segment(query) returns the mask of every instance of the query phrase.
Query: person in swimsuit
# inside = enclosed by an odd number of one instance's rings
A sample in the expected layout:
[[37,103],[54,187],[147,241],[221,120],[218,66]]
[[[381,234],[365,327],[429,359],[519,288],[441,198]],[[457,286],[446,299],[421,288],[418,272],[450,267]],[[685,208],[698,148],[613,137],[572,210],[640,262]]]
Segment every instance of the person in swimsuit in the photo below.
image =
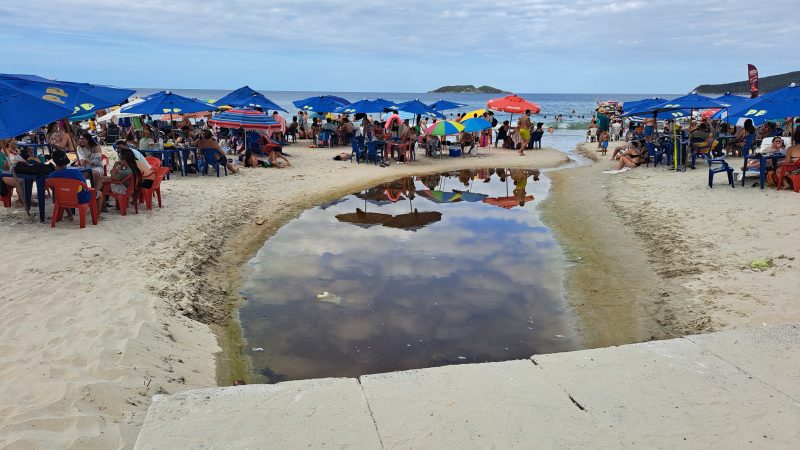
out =
[[616,170],[620,170],[624,167],[633,168],[637,167],[641,164],[642,160],[641,150],[637,147],[632,146],[632,147],[622,153],[619,157],[618,164],[617,162]]
[[530,117],[530,110],[526,110],[524,115],[518,120],[518,129],[520,136],[521,146],[519,150],[519,155],[524,157],[524,150],[527,146],[528,142],[530,139],[530,128],[532,124]]

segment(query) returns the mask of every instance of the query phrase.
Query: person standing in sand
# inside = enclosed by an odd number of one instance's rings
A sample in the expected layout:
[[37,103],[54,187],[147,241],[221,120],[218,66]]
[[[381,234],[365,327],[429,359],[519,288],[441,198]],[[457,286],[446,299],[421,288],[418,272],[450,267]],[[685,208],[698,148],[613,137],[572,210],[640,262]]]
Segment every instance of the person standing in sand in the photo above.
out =
[[524,157],[524,150],[527,146],[530,139],[530,129],[532,125],[530,118],[530,110],[526,110],[524,114],[518,121],[518,126],[517,128],[520,134],[521,146],[519,149],[519,155]]

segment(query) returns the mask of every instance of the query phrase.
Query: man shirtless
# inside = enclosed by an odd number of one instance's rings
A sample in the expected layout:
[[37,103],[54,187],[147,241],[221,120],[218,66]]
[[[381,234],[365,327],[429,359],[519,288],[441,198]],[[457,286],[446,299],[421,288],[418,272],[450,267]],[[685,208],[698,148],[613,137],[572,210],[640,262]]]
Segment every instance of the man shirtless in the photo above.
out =
[[521,142],[521,146],[519,150],[519,155],[524,157],[524,150],[527,146],[528,142],[530,139],[530,130],[532,123],[530,119],[530,110],[526,110],[524,114],[518,121],[518,126],[517,128],[519,131]]
[[[229,162],[227,158],[217,142],[213,138],[213,133],[209,130],[204,130],[201,135],[201,139],[197,140],[194,144],[198,149],[216,149],[215,156],[220,164],[224,164],[228,170],[235,174],[238,173],[239,170],[233,166],[233,164]],[[210,162],[206,163],[210,165]]]

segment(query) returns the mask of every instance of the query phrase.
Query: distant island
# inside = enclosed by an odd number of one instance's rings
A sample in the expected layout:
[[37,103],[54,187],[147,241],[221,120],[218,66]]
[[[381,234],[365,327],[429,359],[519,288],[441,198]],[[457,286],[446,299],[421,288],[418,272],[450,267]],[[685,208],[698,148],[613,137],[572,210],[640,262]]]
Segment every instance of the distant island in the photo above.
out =
[[437,89],[427,92],[430,93],[485,93],[498,94],[508,92],[491,86],[485,85],[477,87],[473,85],[450,85],[446,86],[443,86]]
[[[761,94],[770,92],[785,87],[794,82],[800,85],[800,71],[796,71],[783,74],[770,76],[759,77],[759,91]],[[750,90],[748,81],[740,81],[738,82],[719,84],[707,84],[701,85],[695,88],[698,93],[705,94],[722,94],[728,92],[736,94],[749,94]]]

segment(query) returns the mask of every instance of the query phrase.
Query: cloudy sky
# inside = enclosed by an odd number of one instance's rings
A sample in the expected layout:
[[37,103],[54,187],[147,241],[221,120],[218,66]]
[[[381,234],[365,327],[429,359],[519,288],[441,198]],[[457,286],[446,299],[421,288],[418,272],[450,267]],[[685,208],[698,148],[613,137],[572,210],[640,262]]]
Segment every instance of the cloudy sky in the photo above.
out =
[[0,54],[3,72],[37,74],[48,77],[132,87],[235,88],[245,84],[264,90],[296,90],[422,92],[447,84],[488,84],[516,92],[579,93],[618,93],[687,92],[700,83],[744,80],[748,62],[757,65],[762,76],[798,70],[796,52],[789,47],[795,41],[800,12],[795,0],[773,0],[766,2],[709,0],[705,1],[671,0],[625,1],[565,0],[422,1],[355,0],[346,2],[327,0],[135,0],[6,0],[0,3]]

